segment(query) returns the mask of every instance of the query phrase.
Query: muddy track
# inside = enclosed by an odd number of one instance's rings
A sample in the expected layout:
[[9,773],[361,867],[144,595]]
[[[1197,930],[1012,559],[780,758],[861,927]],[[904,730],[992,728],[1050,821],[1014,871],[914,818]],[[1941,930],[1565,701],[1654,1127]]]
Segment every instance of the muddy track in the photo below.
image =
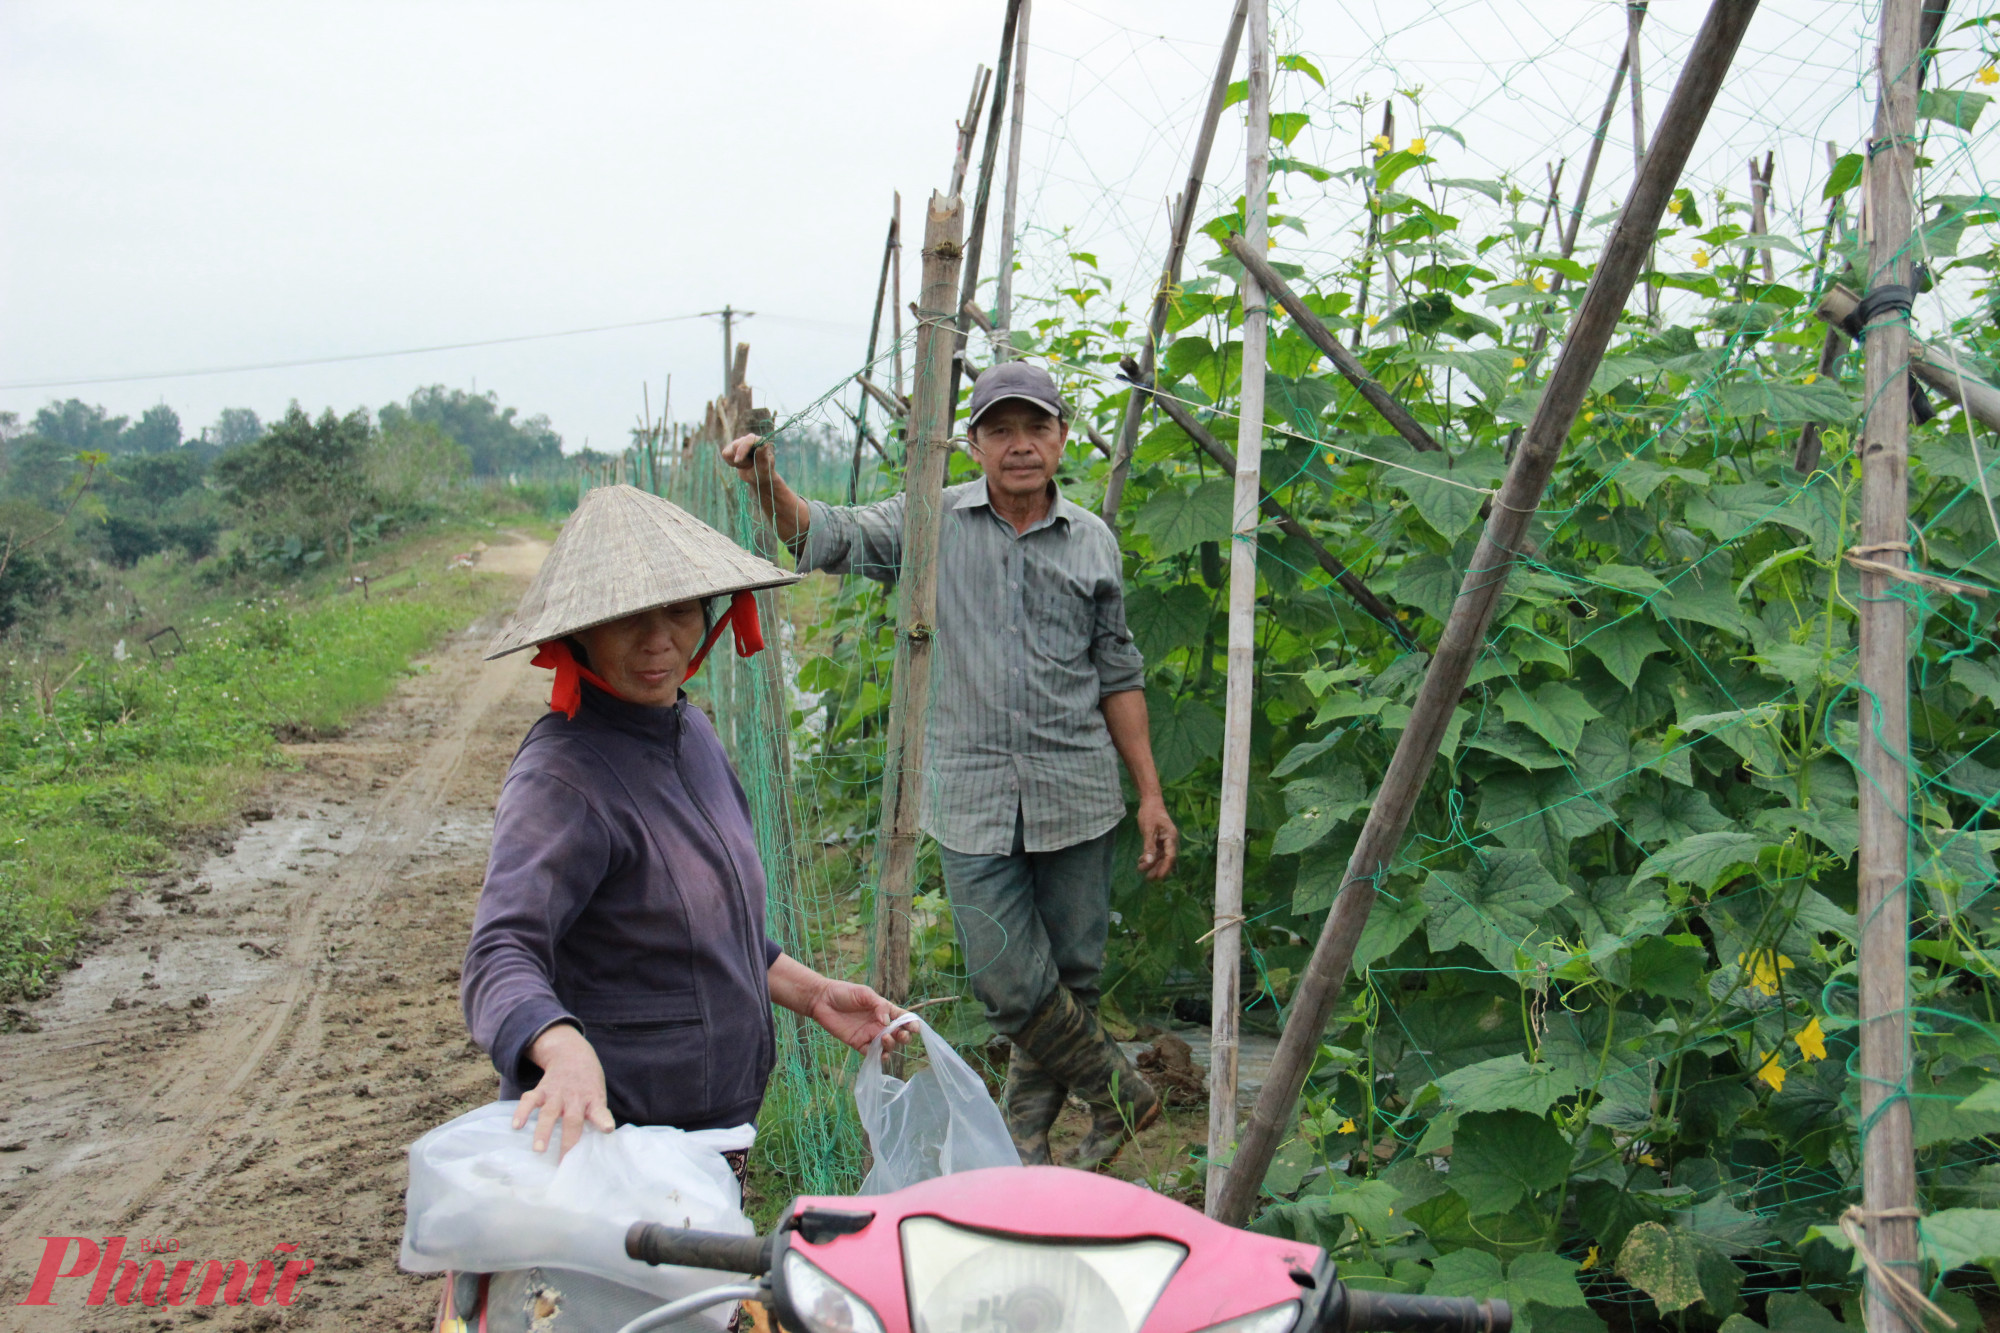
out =
[[[94,948],[53,997],[26,1008],[27,1023],[0,1039],[0,1329],[162,1328],[207,1320],[226,1328],[422,1328],[431,1290],[394,1269],[406,1146],[419,1132],[493,1096],[491,1065],[467,1042],[457,1008],[457,968],[483,868],[493,798],[515,745],[544,705],[546,677],[517,656],[493,665],[478,661],[490,622],[454,635],[384,707],[338,739],[287,747],[299,766],[267,784],[230,847],[131,893],[105,911]],[[141,1240],[177,1243],[171,1259],[265,1260],[281,1242],[316,1264],[289,1306],[202,1306],[86,1305],[89,1278],[58,1280],[48,1306],[22,1306],[51,1237],[127,1237],[126,1258],[140,1258]],[[481,565],[526,581],[546,547],[523,542],[486,551]]]

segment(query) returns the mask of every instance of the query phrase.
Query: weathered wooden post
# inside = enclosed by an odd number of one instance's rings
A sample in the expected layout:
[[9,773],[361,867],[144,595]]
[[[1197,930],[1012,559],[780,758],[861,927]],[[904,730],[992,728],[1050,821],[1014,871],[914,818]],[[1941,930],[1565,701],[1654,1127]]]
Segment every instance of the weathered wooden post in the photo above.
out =
[[941,494],[955,407],[950,391],[957,284],[961,264],[962,200],[933,193],[927,210],[912,407],[906,426],[905,506],[896,653],[884,775],[872,985],[895,1004],[908,999],[910,973],[909,928],[921,798],[937,591],[936,568],[941,520]]
[[[1211,1217],[1220,1205],[1228,1169],[1223,1163],[1234,1143],[1237,1117],[1243,882],[1252,721],[1255,708],[1255,622],[1266,348],[1269,317],[1267,298],[1254,271],[1245,266],[1239,289],[1244,310],[1242,379],[1230,549],[1225,722],[1214,899],[1206,1200]],[[1245,237],[1248,252],[1260,255],[1267,249],[1270,90],[1268,0],[1249,0],[1248,17]]]
[[[868,375],[873,376],[885,302],[887,298],[892,265],[898,253],[900,212],[899,207],[892,215],[886,236],[865,361]],[[866,421],[869,397],[863,393],[856,419],[856,432],[848,491],[848,504],[856,504],[863,445],[867,436]]]
[[[1198,207],[1208,159],[1227,94],[1247,13],[1248,0],[1236,0],[1190,164],[1189,175],[1173,211],[1171,236],[1160,284],[1156,290],[1139,357],[1141,382],[1150,384],[1156,368],[1158,349]],[[1130,393],[1116,442],[1100,515],[1115,529],[1140,425],[1144,394]]]
[[996,270],[996,305],[993,343],[995,360],[1013,359],[1015,354],[1012,342],[1012,306],[1020,164],[1025,115],[1026,60],[1028,48],[1032,0],[1022,0],[1013,57],[1013,84],[1005,187],[1003,200],[1000,246]]
[[1518,553],[1593,376],[1623,313],[1675,184],[1756,7],[1756,0],[1714,0],[1663,114],[1659,133],[1612,233],[1524,439],[1510,464],[1414,707],[1346,868],[1343,883],[1294,998],[1272,1067],[1244,1132],[1214,1216],[1237,1225],[1248,1220],[1265,1173],[1307,1074],[1372,905],[1377,877],[1387,870],[1432,767]]
[[[1920,1282],[1913,1133],[1909,1096],[1908,929],[1910,782],[1906,613],[1895,578],[1862,565],[1859,575],[1859,922],[1860,1126],[1866,1235],[1877,1259],[1908,1282]],[[1881,15],[1877,108],[1867,188],[1869,292],[1863,298],[1866,418],[1861,441],[1862,490],[1859,545],[1851,554],[1895,570],[1908,567],[1908,450],[1912,200],[1921,0],[1885,0]],[[1901,1295],[1887,1288],[1870,1264],[1864,1308],[1868,1333],[1922,1333]]]
[[955,410],[961,374],[960,356],[967,346],[970,318],[965,309],[974,302],[978,283],[984,232],[999,144],[1000,127],[1007,100],[1006,89],[1014,54],[1015,36],[1024,0],[1008,0],[995,81],[1000,89],[991,104],[969,227],[964,236],[960,295],[953,308],[955,329],[950,380],[950,400]]

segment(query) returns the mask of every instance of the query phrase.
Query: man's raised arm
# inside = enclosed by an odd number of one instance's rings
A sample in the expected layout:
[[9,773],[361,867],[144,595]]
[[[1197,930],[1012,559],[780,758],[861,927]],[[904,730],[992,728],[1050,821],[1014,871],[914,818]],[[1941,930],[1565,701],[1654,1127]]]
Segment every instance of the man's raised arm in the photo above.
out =
[[772,523],[780,539],[796,553],[812,525],[809,504],[794,492],[776,471],[772,448],[757,448],[762,437],[753,434],[740,437],[721,447],[722,457],[751,488],[762,512]]

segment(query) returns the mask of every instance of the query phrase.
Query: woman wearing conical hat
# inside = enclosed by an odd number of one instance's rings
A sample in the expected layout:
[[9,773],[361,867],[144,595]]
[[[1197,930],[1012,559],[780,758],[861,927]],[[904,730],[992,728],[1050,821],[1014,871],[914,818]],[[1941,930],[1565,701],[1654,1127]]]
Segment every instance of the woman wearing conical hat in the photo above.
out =
[[516,1127],[535,1117],[534,1148],[543,1150],[558,1127],[564,1152],[591,1126],[608,1131],[617,1123],[720,1129],[754,1122],[775,1057],[773,1002],[815,1020],[852,1047],[863,1048],[899,1011],[867,986],[826,978],[784,953],[765,931],[765,884],[745,796],[708,718],[688,703],[680,687],[726,628],[744,655],[761,647],[753,590],[791,583],[798,577],[752,554],[672,504],[628,485],[590,490],[567,523],[509,625],[490,644],[489,658],[539,646],[536,665],[555,669],[551,711],[534,724],[510,767],[497,804],[491,857],[463,970],[462,999],[471,1033],[499,1069],[502,1098],[520,1098]]

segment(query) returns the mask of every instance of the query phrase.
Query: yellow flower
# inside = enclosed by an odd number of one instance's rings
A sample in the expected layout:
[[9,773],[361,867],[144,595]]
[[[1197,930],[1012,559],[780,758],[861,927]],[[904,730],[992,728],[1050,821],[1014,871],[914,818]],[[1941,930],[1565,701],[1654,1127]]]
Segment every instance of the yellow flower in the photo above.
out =
[[1378,153],[1389,153],[1393,147],[1387,135],[1377,135],[1371,140],[1371,144]]
[[1783,972],[1794,969],[1795,964],[1788,958],[1772,950],[1766,949],[1757,952],[1754,957],[1748,954],[1738,954],[1738,965],[1749,969],[1751,983],[1757,990],[1768,996],[1779,995]]
[[1532,285],[1537,292],[1546,291],[1549,285],[1546,278],[1539,274],[1535,274],[1532,279]]
[[1336,1130],[1337,1133],[1346,1134],[1354,1133],[1356,1129],[1354,1120],[1351,1117],[1343,1120]]
[[1582,419],[1587,424],[1593,422],[1597,414],[1595,411],[1586,411],[1583,415]]
[[1653,1154],[1648,1153],[1640,1155],[1638,1160],[1641,1165],[1652,1167],[1656,1167],[1660,1164],[1657,1159]]
[[1804,384],[1809,385],[1816,383],[1819,377],[1816,371],[1812,373],[1808,373],[1803,382]]
[[1420,390],[1424,387],[1424,378],[1420,375],[1415,375],[1412,380],[1412,388]]
[[1984,85],[1991,85],[2000,81],[2000,70],[1996,70],[1995,65],[1989,64],[1982,67],[1977,73],[1976,77],[1978,82]]
[[1677,199],[1672,199],[1667,206],[1667,211],[1671,214],[1678,216],[1682,212],[1684,201]]
[[1692,257],[1694,265],[1698,269],[1707,267],[1710,261],[1709,253],[1704,250],[1696,250]]
[[1778,1061],[1778,1053],[1774,1051],[1766,1055],[1760,1055],[1762,1062],[1756,1072],[1756,1077],[1777,1091],[1781,1091],[1784,1084],[1786,1072],[1784,1068]]
[[1371,329],[1375,327],[1380,321],[1381,317],[1377,314],[1371,314],[1366,316],[1364,322],[1367,327]]
[[1427,141],[1420,137],[1411,140],[1408,151],[1413,155],[1421,156],[1427,152]]
[[1796,1034],[1794,1040],[1803,1057],[1809,1061],[1817,1061],[1826,1058],[1825,1037],[1818,1017],[1814,1016],[1808,1025]]
[[1579,1271],[1591,1269],[1595,1267],[1599,1259],[1599,1247],[1593,1243],[1589,1248],[1583,1260],[1579,1265]]
[[1527,364],[1525,358],[1517,356],[1512,359],[1511,367],[1516,370],[1525,368]]

